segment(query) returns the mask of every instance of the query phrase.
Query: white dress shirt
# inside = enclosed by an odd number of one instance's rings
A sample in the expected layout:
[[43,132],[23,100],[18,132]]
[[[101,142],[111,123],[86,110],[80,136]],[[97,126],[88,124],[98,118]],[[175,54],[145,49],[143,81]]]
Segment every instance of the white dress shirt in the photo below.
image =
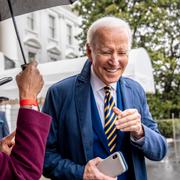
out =
[[[104,98],[105,96],[104,87],[107,86],[104,82],[103,83],[95,73],[92,66],[91,67],[91,72],[90,81],[93,92],[93,93],[95,100],[96,104],[99,114],[102,124],[103,128],[104,126]],[[117,96],[116,92],[117,86],[117,82],[109,84],[111,86],[112,90],[111,89],[111,94],[113,97],[115,102],[115,106],[117,106]]]

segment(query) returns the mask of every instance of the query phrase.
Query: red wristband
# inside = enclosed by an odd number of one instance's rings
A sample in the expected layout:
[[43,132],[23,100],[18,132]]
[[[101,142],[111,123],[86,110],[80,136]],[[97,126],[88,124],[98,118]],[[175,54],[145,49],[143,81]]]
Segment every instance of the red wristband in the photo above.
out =
[[20,106],[28,106],[29,105],[38,106],[38,104],[37,100],[27,99],[21,99],[20,102]]

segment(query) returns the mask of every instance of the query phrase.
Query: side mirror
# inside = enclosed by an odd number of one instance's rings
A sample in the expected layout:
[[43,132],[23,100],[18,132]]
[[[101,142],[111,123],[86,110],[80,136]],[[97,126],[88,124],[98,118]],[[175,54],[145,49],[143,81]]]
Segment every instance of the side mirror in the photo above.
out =
[[0,86],[13,80],[13,78],[11,77],[3,77],[5,78],[1,78],[0,81]]

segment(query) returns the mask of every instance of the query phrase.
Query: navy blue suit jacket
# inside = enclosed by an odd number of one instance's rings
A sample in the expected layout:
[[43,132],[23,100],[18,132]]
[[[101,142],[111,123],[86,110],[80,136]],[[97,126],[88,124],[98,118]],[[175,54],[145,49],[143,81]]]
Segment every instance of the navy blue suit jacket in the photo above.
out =
[[9,133],[9,129],[8,124],[6,118],[5,112],[1,111],[0,112],[0,139],[8,135]]
[[[53,85],[48,91],[43,109],[44,112],[52,116],[52,123],[47,142],[43,174],[52,179],[70,179],[68,180],[82,179],[85,165],[89,160],[93,159],[93,133],[91,111],[91,100],[90,93],[91,89],[90,80],[90,69],[91,63],[87,61],[80,74],[61,81]],[[131,143],[132,158],[135,176],[136,180],[143,180],[147,179],[144,157],[146,157],[152,160],[160,160],[165,156],[167,149],[166,139],[159,133],[156,122],[152,118],[147,104],[144,90],[138,83],[130,79],[121,77],[120,82],[124,104],[124,109],[132,108],[136,108],[141,115],[142,124],[144,125],[144,131],[145,133],[144,142],[141,146],[134,143]]]

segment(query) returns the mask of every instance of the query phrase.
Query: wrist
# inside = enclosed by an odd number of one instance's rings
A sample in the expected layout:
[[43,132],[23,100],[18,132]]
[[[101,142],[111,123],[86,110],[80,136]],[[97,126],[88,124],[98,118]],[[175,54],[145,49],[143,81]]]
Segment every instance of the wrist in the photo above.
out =
[[144,129],[142,125],[141,126],[138,132],[137,132],[131,135],[137,140],[140,139],[143,137],[144,137]]
[[20,106],[26,106],[31,105],[38,106],[38,104],[37,100],[31,99],[21,99],[20,102]]
[[29,99],[36,100],[37,96],[35,94],[28,92],[28,94],[25,90],[25,92],[21,90],[20,91],[19,97],[20,101],[22,99]]
[[39,110],[38,105],[38,104],[37,100],[31,99],[21,99],[20,102],[20,107],[23,108],[37,110]]

